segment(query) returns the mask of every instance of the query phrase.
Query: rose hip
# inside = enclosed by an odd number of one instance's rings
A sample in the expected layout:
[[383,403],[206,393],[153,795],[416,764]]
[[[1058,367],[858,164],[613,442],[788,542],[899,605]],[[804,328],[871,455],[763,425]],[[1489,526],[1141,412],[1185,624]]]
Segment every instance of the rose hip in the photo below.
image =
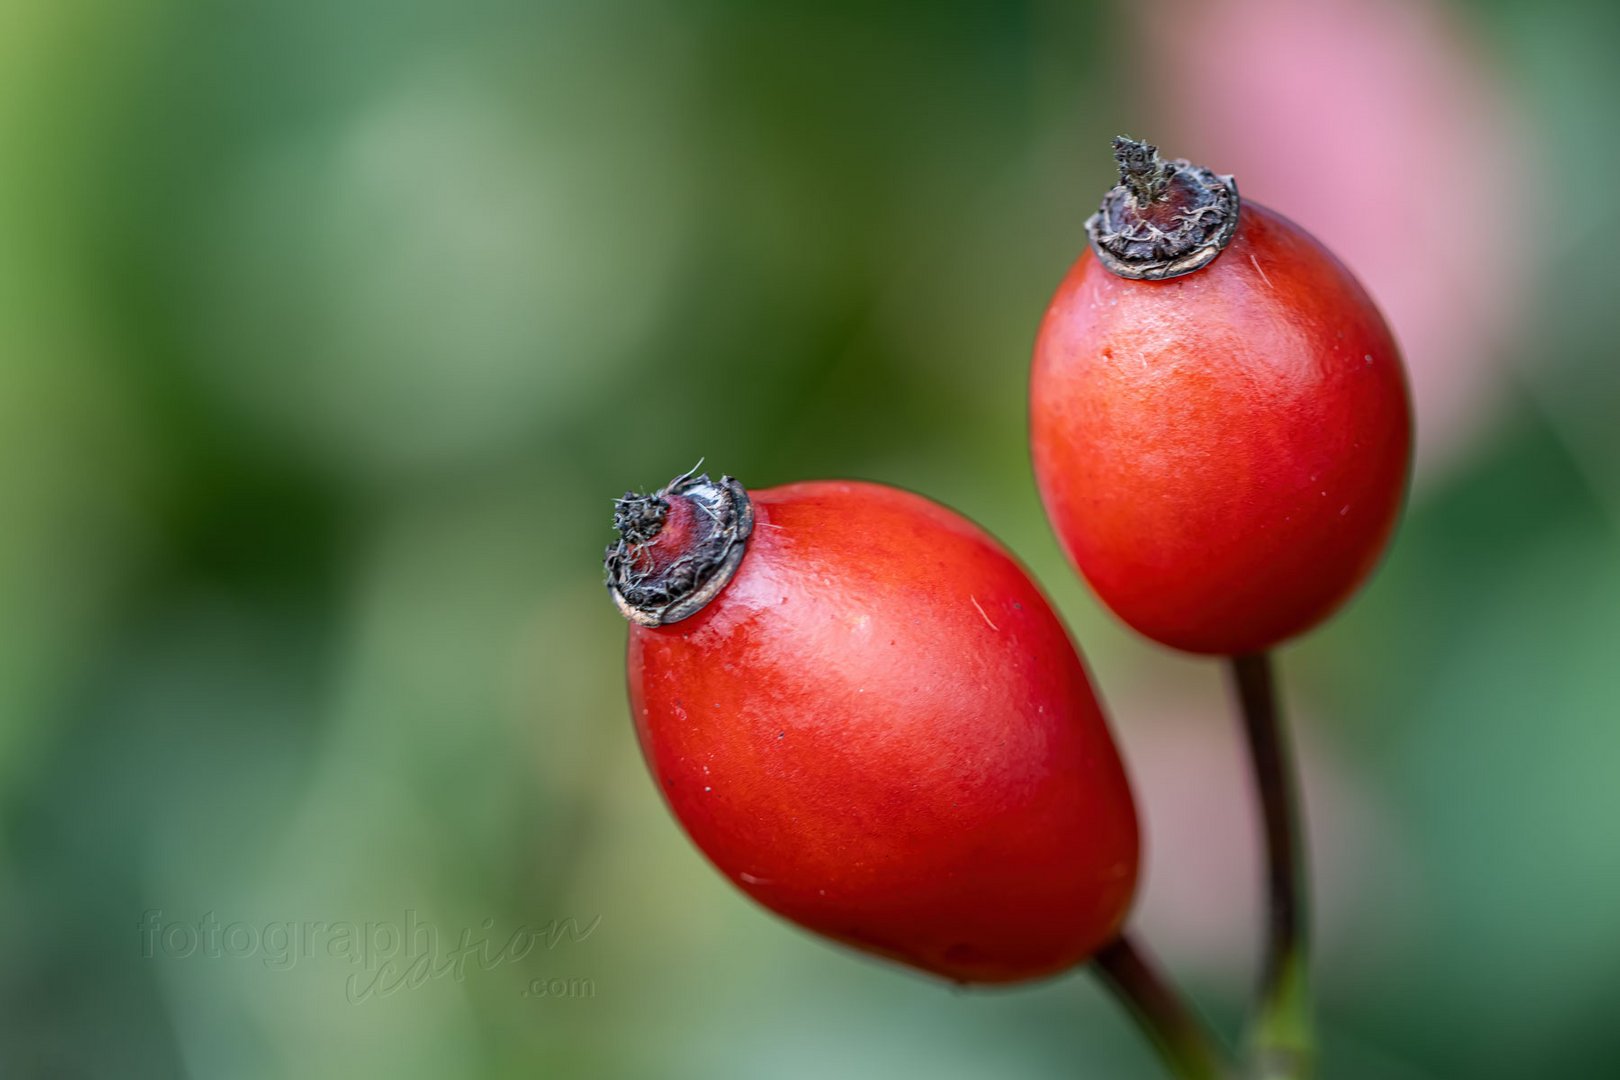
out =
[[1049,305],[1035,348],[1031,387],[1031,441],[1037,480],[1049,516],[1068,556],[1106,605],[1139,632],[1169,646],[1198,653],[1241,654],[1263,651],[1328,618],[1364,579],[1384,549],[1403,501],[1411,456],[1411,423],[1406,381],[1395,343],[1371,300],[1345,267],[1297,225],[1253,202],[1239,200],[1234,181],[1183,161],[1163,162],[1151,145],[1120,138],[1115,144],[1122,179],[1087,226],[1092,238]]
[[627,673],[635,724],[649,769],[679,822],[718,870],[759,903],[825,937],[961,982],[1010,982],[1056,973],[1083,961],[1118,932],[1132,898],[1138,867],[1138,826],[1126,776],[1083,665],[1062,624],[1018,562],[973,523],[919,496],[869,483],[812,482],[747,493],[733,479],[686,475],[652,496],[628,495],[618,503],[619,541],[608,549],[608,583],[630,626]]

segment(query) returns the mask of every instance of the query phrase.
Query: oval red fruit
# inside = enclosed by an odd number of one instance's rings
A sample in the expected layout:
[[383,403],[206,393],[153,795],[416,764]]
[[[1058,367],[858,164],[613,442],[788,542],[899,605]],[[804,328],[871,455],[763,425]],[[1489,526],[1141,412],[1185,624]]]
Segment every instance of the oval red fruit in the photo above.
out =
[[[813,482],[745,494],[730,480],[683,477],[656,496],[620,500],[621,541],[609,551],[609,581],[632,621],[628,651],[629,686],[636,727],[649,768],[677,819],[715,866],[756,901],[819,934],[957,981],[1008,982],[1056,973],[1081,962],[1116,934],[1131,902],[1138,866],[1138,828],[1127,779],[1083,666],[1060,621],[1017,561],[971,522],[917,495],[866,483]],[[674,619],[633,612],[670,610],[684,590],[707,590],[708,603]],[[656,521],[680,525],[664,547]]]
[[1031,438],[1036,477],[1047,511],[1065,551],[1103,601],[1124,621],[1153,640],[1194,653],[1239,654],[1262,651],[1310,628],[1331,614],[1369,573],[1387,543],[1404,497],[1411,455],[1411,423],[1406,380],[1394,341],[1370,298],[1344,267],[1301,228],[1262,206],[1243,200],[1234,235],[1208,266],[1167,280],[1131,280],[1109,270],[1090,247],[1079,257],[1050,304],[1035,347],[1031,388]]

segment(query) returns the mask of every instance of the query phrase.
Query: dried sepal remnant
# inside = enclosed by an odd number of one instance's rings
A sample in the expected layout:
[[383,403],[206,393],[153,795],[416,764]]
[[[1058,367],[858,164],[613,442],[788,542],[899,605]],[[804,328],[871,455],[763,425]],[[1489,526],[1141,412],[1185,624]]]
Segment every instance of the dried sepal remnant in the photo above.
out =
[[669,508],[668,502],[659,495],[642,495],[628,491],[625,496],[615,501],[614,527],[624,542],[635,544],[648,542],[656,537],[667,519]]
[[1163,160],[1154,145],[1120,135],[1113,142],[1121,181],[1105,195],[1098,211],[1085,224],[1098,259],[1113,273],[1130,279],[1163,280],[1194,272],[1211,263],[1229,243],[1237,228],[1240,203],[1234,178],[1220,175],[1182,159]]
[[721,591],[740,565],[753,524],[752,505],[742,485],[728,475],[715,482],[707,475],[688,472],[649,496],[630,492],[615,502],[614,525],[620,537],[607,548],[604,562],[607,586],[622,614],[639,625],[654,627],[677,622],[698,612]]

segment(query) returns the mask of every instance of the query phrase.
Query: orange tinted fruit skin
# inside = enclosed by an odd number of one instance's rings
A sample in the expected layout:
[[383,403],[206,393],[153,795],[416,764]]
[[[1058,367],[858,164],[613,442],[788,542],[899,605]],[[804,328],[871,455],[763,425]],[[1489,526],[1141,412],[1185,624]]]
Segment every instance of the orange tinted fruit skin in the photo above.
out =
[[1237,655],[1265,650],[1312,628],[1333,613],[1367,576],[1386,546],[1404,499],[1411,458],[1412,424],[1406,378],[1394,340],[1370,298],[1345,267],[1300,227],[1260,205],[1244,201],[1233,241],[1207,268],[1160,282],[1126,280],[1107,271],[1088,248],[1073,266],[1049,306],[1035,347],[1031,384],[1031,446],[1037,482],[1050,520],[1067,555],[1105,604],[1135,630],[1167,646],[1196,653]]
[[956,513],[909,492],[867,483],[811,482],[751,493],[756,524],[738,571],[717,598],[692,617],[665,627],[630,626],[627,672],[635,725],[648,766],[676,818],[714,866],[757,902],[820,935],[961,983],[1006,983],[1054,974],[1081,962],[1118,932],[1132,900],[1139,858],[1137,819],[1126,775],[1080,659],[1059,619],[1021,566],[993,539]]

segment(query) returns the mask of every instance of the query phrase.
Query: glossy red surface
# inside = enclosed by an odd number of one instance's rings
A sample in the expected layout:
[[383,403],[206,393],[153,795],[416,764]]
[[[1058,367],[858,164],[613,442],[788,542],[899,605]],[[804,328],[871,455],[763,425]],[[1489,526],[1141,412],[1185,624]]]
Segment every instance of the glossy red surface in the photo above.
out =
[[654,629],[631,625],[627,665],[635,723],[649,767],[681,825],[720,871],[761,904],[822,935],[963,982],[1007,982],[1056,973],[1081,961],[1116,933],[1129,907],[1139,866],[1136,816],[1125,774],[1083,666],[1061,623],[1025,572],[995,541],[962,517],[919,496],[872,484],[816,481],[752,493],[757,524],[738,573],[718,598],[689,620]]
[[1125,280],[1105,270],[1089,249],[1076,262],[1050,305],[1035,348],[1031,390],[1031,436],[1036,476],[1050,519],[1068,555],[1103,601],[1134,629],[1169,646],[1198,653],[1235,654],[1267,649],[1320,623],[1350,595],[1378,560],[1400,511],[1411,459],[1411,419],[1405,377],[1395,343],[1373,303],[1345,268],[1300,227],[1247,200],[1231,245],[1206,269],[1162,283]]

